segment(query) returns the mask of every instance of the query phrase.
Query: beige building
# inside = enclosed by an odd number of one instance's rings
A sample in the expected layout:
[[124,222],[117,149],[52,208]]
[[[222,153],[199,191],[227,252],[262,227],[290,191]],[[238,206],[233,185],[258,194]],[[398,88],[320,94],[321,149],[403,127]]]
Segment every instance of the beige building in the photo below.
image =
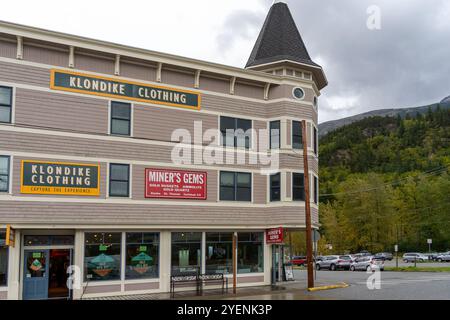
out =
[[[318,227],[318,200],[317,107],[320,91],[327,83],[323,70],[311,60],[286,4],[277,2],[271,8],[245,68],[238,68],[0,21],[0,299],[82,298],[165,292],[170,291],[170,275],[194,273],[232,273],[232,235],[237,232],[237,286],[270,285],[275,252],[267,240],[265,230],[278,227],[288,230],[305,229],[304,211],[305,207],[301,121],[306,119],[311,192],[312,227]],[[70,290],[66,287],[67,267],[72,266],[81,283]],[[13,244],[6,245],[7,225],[14,236]],[[206,139],[208,131],[218,133],[219,139]],[[231,136],[226,134],[237,129],[245,132]],[[231,161],[220,161],[221,154]]]

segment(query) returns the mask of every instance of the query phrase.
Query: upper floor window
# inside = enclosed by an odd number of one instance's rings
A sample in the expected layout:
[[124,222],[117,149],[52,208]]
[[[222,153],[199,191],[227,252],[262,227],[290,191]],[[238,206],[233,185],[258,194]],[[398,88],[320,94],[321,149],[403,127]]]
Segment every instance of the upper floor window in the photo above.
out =
[[317,128],[313,127],[313,142],[314,154],[317,155],[318,155],[318,132]]
[[277,121],[271,121],[270,124],[270,149],[279,149],[280,147],[280,122],[279,120]]
[[10,157],[8,156],[0,156],[0,192],[8,192],[9,190],[9,182],[10,162]]
[[11,123],[12,119],[12,88],[10,87],[0,86],[0,122],[5,123]]
[[109,195],[117,197],[129,197],[129,188],[130,172],[130,168],[128,164],[110,164],[109,181]]
[[298,121],[292,121],[292,148],[295,149],[301,149],[303,148],[302,135],[302,122]]
[[131,104],[129,103],[118,102],[112,101],[111,104],[111,134],[130,136],[131,134]]
[[318,184],[319,184],[318,178],[315,175],[314,177],[314,203],[318,204],[319,198],[318,190],[319,186]]
[[220,174],[220,200],[239,201],[251,201],[251,192],[252,188],[251,177],[251,173],[233,172],[222,171]]
[[281,195],[281,181],[281,177],[280,173],[278,173],[270,175],[270,201],[280,201]]
[[305,200],[304,179],[304,174],[302,173],[293,173],[292,176],[292,196],[294,201],[303,201]]
[[251,120],[236,118],[221,116],[220,119],[220,128],[222,141],[222,145],[230,147],[244,147],[248,150],[251,146],[251,136],[252,122]]

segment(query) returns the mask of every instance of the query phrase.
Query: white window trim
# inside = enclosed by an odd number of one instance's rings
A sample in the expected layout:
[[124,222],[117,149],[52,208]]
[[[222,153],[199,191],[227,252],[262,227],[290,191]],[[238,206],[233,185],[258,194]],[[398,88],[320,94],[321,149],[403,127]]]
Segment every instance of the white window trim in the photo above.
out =
[[[132,164],[125,162],[108,162],[106,163],[107,167],[106,178],[107,176],[106,183],[106,193],[107,191],[105,198],[118,199],[132,199]],[[128,165],[129,167],[129,174],[128,193],[129,193],[128,197],[124,197],[112,196],[109,195],[110,177],[110,165],[113,164],[119,164]]]
[[[243,171],[235,170],[217,170],[217,202],[226,203],[249,204],[253,204],[254,202],[254,173],[252,172]],[[251,176],[251,201],[224,200],[220,200],[220,180],[221,172],[245,173],[249,173]]]
[[[134,120],[134,103],[120,101],[120,100],[108,100],[108,135],[127,138],[128,137],[134,137],[134,124],[133,126]],[[112,117],[112,102],[114,101],[115,102],[126,103],[130,104],[130,134],[129,136],[123,135],[113,134],[111,133],[112,127],[111,129]]]

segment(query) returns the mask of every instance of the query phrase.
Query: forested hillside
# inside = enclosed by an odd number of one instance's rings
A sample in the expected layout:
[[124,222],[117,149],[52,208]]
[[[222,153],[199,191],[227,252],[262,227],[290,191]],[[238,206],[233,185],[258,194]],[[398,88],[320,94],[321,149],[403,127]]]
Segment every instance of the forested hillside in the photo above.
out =
[[450,110],[438,108],[432,112],[431,108],[424,116],[419,114],[413,118],[374,117],[361,120],[333,131],[320,139],[320,216],[322,238],[321,243],[332,243],[334,252],[356,251],[364,249],[372,251],[393,251],[394,244],[399,243],[399,251],[421,250],[428,251],[427,238],[433,239],[432,250],[446,250],[450,248]]

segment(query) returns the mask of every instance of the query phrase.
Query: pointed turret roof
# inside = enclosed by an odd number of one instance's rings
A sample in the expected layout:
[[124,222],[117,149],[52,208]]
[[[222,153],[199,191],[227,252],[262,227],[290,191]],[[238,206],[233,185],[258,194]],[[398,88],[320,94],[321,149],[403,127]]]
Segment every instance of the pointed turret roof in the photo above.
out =
[[287,60],[309,65],[319,67],[317,64],[312,61],[301,37],[287,4],[282,2],[278,2],[273,4],[267,16],[251,54],[246,65],[246,68],[258,65]]

